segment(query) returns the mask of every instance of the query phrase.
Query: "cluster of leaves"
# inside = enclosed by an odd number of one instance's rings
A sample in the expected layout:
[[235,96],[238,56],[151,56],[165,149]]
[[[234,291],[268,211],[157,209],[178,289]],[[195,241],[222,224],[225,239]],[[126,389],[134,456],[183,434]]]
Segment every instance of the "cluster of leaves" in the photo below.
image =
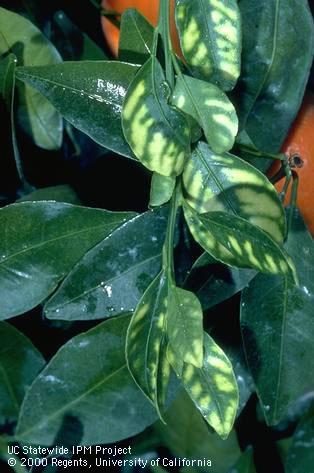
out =
[[[63,62],[57,50],[28,19],[0,7],[0,93],[10,125],[13,151],[24,190],[28,190],[15,131],[16,123],[31,137],[36,145],[48,150],[60,148],[63,135],[63,118],[104,147],[140,163],[153,173],[149,210],[143,213],[115,212],[50,200],[35,192],[0,210],[0,313],[1,423],[16,423],[13,441],[49,445],[66,435],[69,417],[78,423],[76,443],[87,444],[112,443],[135,435],[160,418],[155,430],[175,456],[215,456],[220,448],[225,461],[216,469],[222,473],[238,461],[233,471],[254,471],[250,450],[241,456],[232,426],[253,391],[257,392],[267,424],[276,425],[288,417],[296,401],[314,391],[313,381],[307,374],[314,366],[312,305],[313,293],[313,243],[296,209],[290,212],[290,230],[288,234],[285,212],[275,190],[263,172],[268,157],[277,154],[301,103],[313,55],[313,25],[306,0],[176,1],[175,14],[184,62],[173,53],[169,36],[169,2],[162,0],[159,25],[154,29],[135,9],[128,10],[122,15],[119,60],[111,61],[84,35],[80,60]],[[106,319],[66,342],[48,364],[25,336],[4,320],[26,313],[42,303],[45,319],[69,322]],[[241,290],[241,328],[248,369],[227,347],[225,354],[212,335],[202,312],[234,295]],[[207,439],[212,451],[203,451],[196,437],[189,453],[176,437],[181,428],[188,430],[191,416],[200,438]],[[196,241],[203,252],[190,268],[179,269],[173,248],[181,248],[183,239],[188,252]],[[313,419],[307,413],[300,426],[303,436],[313,436]],[[289,450],[287,464],[300,446],[298,430],[295,441]],[[61,14],[58,26],[66,32],[70,24]],[[203,418],[223,440],[210,432]],[[199,274],[207,277],[197,285]],[[288,63],[294,74],[286,73]]]

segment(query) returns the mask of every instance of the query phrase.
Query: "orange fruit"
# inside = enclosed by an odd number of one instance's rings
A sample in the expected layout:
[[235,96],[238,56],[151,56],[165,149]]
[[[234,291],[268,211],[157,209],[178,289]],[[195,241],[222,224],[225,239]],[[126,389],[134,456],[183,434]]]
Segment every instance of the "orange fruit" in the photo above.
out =
[[[314,188],[313,184],[314,178],[314,94],[307,93],[304,98],[302,105],[285,141],[283,145],[282,150],[287,156],[291,168],[297,172],[299,179],[299,183],[297,197],[297,204],[313,237],[314,235]],[[280,163],[276,161],[268,174],[272,176],[280,169]],[[274,185],[279,193],[282,190],[285,180],[284,178]],[[290,183],[284,203],[286,205],[290,203],[291,187]]]
[[[159,13],[159,0],[102,0],[102,7],[107,10],[112,10],[116,11],[121,15],[126,8],[136,8],[153,26],[157,25]],[[119,28],[112,23],[108,18],[102,16],[101,19],[103,32],[108,45],[114,56],[118,57],[119,32]],[[175,24],[174,15],[174,0],[171,0],[171,11],[170,22],[171,36],[174,50],[177,54],[181,55],[180,51],[179,40]]]

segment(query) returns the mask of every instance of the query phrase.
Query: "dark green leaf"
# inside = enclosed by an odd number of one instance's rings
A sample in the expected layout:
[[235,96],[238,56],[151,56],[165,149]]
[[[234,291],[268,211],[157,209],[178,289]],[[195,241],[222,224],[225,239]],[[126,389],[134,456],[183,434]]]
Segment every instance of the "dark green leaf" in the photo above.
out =
[[194,264],[191,269],[189,276],[186,281],[187,288],[194,290],[202,305],[204,311],[228,299],[246,287],[256,274],[255,270],[234,268],[224,265],[215,260],[207,253],[203,253]]
[[225,211],[243,218],[270,234],[277,242],[282,243],[286,230],[286,221],[284,211],[275,189],[266,177],[251,165],[236,156],[228,153],[217,155],[211,151],[207,144],[199,142],[185,168],[183,176],[184,188],[186,192],[186,200],[196,211],[202,213],[216,211]]
[[68,61],[60,65],[41,67],[17,68],[17,77],[34,87],[52,102],[60,113],[74,126],[88,135],[98,143],[120,154],[131,157],[131,151],[124,139],[121,127],[121,117],[122,103],[128,87],[136,72],[139,67],[130,64],[110,61],[92,61],[72,62]]
[[159,433],[163,445],[167,447],[173,455],[182,458],[197,459],[204,459],[213,461],[211,467],[207,467],[196,469],[199,471],[209,471],[213,473],[226,473],[239,457],[240,452],[235,431],[231,432],[227,440],[223,440],[217,435],[210,432],[201,415],[183,390],[165,415],[166,425],[159,421],[154,425],[154,429]]
[[[0,7],[0,55],[4,54],[10,51],[16,55],[19,65],[30,66],[55,64],[61,61],[59,54],[53,46],[31,22],[19,15],[10,11]],[[36,144],[41,147],[47,149],[58,149],[61,145],[63,129],[61,117],[50,103],[40,94],[32,88],[25,86],[19,86],[19,117],[22,125],[33,138]]]
[[135,381],[141,389],[156,407],[160,417],[166,398],[168,381],[170,373],[170,368],[166,356],[166,316],[168,297],[168,280],[162,270],[147,289],[139,303],[133,316],[128,330],[126,342],[126,354],[128,367]]
[[179,175],[182,171],[186,157],[189,151],[190,132],[183,114],[179,110],[168,103],[170,91],[161,66],[155,57],[151,57],[139,71],[128,90],[123,107],[122,120],[124,135],[134,153],[143,164],[149,169],[165,176],[172,176]]
[[54,22],[56,26],[55,42],[64,60],[78,60],[82,61],[89,60],[102,60],[107,59],[107,57],[102,49],[93,41],[79,28],[69,19],[63,11],[58,11],[54,16]]
[[151,185],[150,197],[150,201],[149,203],[150,207],[157,207],[162,205],[166,203],[170,200],[173,193],[176,182],[176,178],[171,176],[163,176],[157,173],[153,173]]
[[288,452],[288,455],[286,461],[286,473],[300,473],[309,472],[312,470],[314,463],[314,409],[312,408],[301,420],[293,436],[292,444]]
[[256,473],[256,471],[254,463],[253,453],[252,449],[248,450],[242,454],[238,461],[228,472],[229,473]]
[[268,424],[276,424],[288,414],[289,408],[296,402],[298,398],[314,390],[314,384],[313,377],[308,375],[314,371],[314,327],[313,314],[314,274],[313,270],[314,252],[313,241],[297,213],[293,221],[293,230],[289,237],[286,247],[292,257],[298,271],[300,281],[299,286],[295,286],[285,278],[280,276],[272,277],[264,275],[258,275],[242,293],[241,322],[245,349],[248,362]]
[[186,219],[192,234],[194,238],[204,249],[218,260],[232,266],[251,268],[263,272],[273,274],[285,274],[295,281],[297,280],[295,268],[290,258],[283,248],[270,238],[267,233],[243,219],[224,212],[210,212],[206,214],[198,214],[186,205],[184,209]]
[[5,207],[0,210],[0,308],[0,318],[5,319],[22,313],[34,307],[46,298],[56,287],[58,283],[85,253],[119,226],[135,215],[131,213],[117,213],[53,202],[26,202]]
[[254,144],[260,149],[271,152],[278,152],[300,106],[313,58],[314,32],[312,16],[309,9],[307,0],[241,0],[239,4],[243,21],[243,50],[242,59],[241,90],[239,106],[241,127],[245,129]]
[[79,198],[73,188],[68,185],[59,185],[57,186],[47,187],[36,190],[18,200],[18,202],[33,201],[42,201],[53,200],[58,202],[62,202],[77,205],[81,203]]
[[191,292],[170,285],[169,289],[167,311],[167,331],[170,344],[175,357],[187,363],[190,363],[199,368],[203,366],[203,315],[201,305],[196,296]]
[[77,445],[89,445],[116,442],[122,439],[132,436],[141,431],[156,419],[155,412],[138,389],[129,374],[126,366],[124,353],[125,335],[130,320],[129,316],[123,316],[102,323],[87,332],[74,337],[61,348],[32,385],[23,404],[16,434],[18,440],[27,443],[46,445],[53,445],[57,435],[69,422],[76,426]]
[[179,33],[181,48],[188,65],[196,77],[207,80],[216,84],[224,90],[232,90],[240,74],[241,34],[241,20],[237,0],[226,0],[222,1],[214,0],[176,0],[176,22]]
[[74,320],[96,319],[114,316],[124,311],[133,311],[147,287],[161,269],[162,248],[165,237],[167,222],[166,216],[168,212],[162,211],[147,212],[128,221],[123,225],[110,233],[106,238],[88,252],[76,265],[65,279],[56,293],[48,302],[45,307],[45,315],[51,319]]
[[14,85],[14,79],[15,63],[16,59],[13,54],[10,54],[0,60],[0,100],[4,102],[7,112],[10,116],[11,111],[12,101],[12,97]]
[[151,54],[152,50],[153,36],[154,30],[152,26],[136,9],[131,8],[125,10],[121,18],[119,42],[119,60],[137,64],[144,64]]
[[[239,396],[238,389],[232,366],[229,360],[221,349],[207,333],[204,333],[204,359],[202,368],[198,368],[191,364],[184,363],[181,378],[183,385],[197,408],[208,423],[223,439],[227,438],[233,426],[238,406]],[[176,370],[176,365],[172,367]]]
[[20,407],[26,391],[44,365],[45,361],[39,352],[25,336],[8,323],[4,322],[0,322],[0,338],[1,342],[0,349],[0,424],[16,421],[19,413]]
[[230,150],[233,146],[238,129],[238,120],[234,107],[224,92],[215,85],[184,75],[180,75],[177,79],[173,95],[173,103],[184,112],[194,118],[204,131],[206,139],[210,147],[217,153],[223,153]]

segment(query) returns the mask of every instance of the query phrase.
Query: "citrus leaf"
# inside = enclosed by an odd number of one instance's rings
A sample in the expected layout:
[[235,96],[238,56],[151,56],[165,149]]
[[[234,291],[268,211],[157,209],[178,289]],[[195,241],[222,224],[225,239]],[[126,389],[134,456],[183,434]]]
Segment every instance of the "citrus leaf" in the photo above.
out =
[[[10,51],[14,53],[20,66],[55,64],[61,62],[61,57],[54,47],[30,21],[19,15],[13,12],[0,7],[0,55],[3,55]],[[27,86],[18,85],[19,99],[19,120],[24,129],[32,136],[36,144],[40,147],[50,150],[57,149],[61,146],[63,130],[62,119],[53,106],[43,96],[33,89]]]
[[204,333],[204,359],[202,368],[198,368],[191,364],[184,363],[181,379],[184,386],[190,397],[205,419],[222,438],[227,438],[233,426],[238,406],[239,395],[236,381],[231,364],[229,360],[221,349],[207,333]]
[[256,271],[249,269],[242,269],[230,267],[222,264],[213,258],[207,253],[203,253],[194,263],[185,282],[185,286],[189,289],[194,291],[201,303],[203,310],[207,310],[228,299],[245,288],[248,284],[256,275]]
[[193,293],[179,288],[170,286],[168,295],[167,318],[167,332],[169,341],[175,357],[185,362],[190,363],[197,367],[201,368],[203,364],[203,314],[200,302]]
[[11,325],[5,322],[0,322],[0,337],[1,341],[0,354],[0,396],[1,400],[0,407],[0,424],[4,424],[7,422],[16,422],[22,401],[26,391],[39,372],[44,367],[45,362],[39,351],[33,346],[29,339]]
[[256,473],[256,471],[254,463],[253,452],[251,448],[249,448],[241,455],[238,461],[228,472],[229,473]]
[[[172,454],[177,457],[199,460],[200,459],[212,459],[212,463],[210,468],[204,469],[216,473],[226,473],[229,469],[236,461],[241,453],[239,448],[235,431],[232,431],[227,440],[222,440],[217,434],[213,433],[209,430],[200,413],[183,389],[165,414],[166,425],[159,421],[154,424],[154,430],[157,431],[161,439],[162,444],[169,449]],[[191,465],[188,470],[190,473]],[[197,471],[200,471],[198,467]]]
[[211,211],[226,211],[243,218],[270,234],[277,242],[282,243],[286,230],[286,221],[283,207],[273,186],[262,173],[240,158],[228,153],[222,155],[214,154],[205,143],[199,142],[185,168],[183,176],[184,187],[186,194],[186,199],[190,206],[198,212],[203,213]]
[[166,315],[168,300],[168,281],[162,270],[147,289],[139,303],[129,325],[126,341],[126,357],[129,370],[137,384],[143,392],[151,401],[155,406],[161,418],[163,406],[166,398],[166,393],[170,372],[170,368],[166,356]]
[[137,64],[144,64],[151,54],[152,50],[153,37],[154,29],[150,23],[136,9],[128,8],[123,13],[121,19],[119,42],[119,60]]
[[294,433],[292,443],[289,449],[285,467],[287,473],[303,473],[312,469],[314,462],[314,410],[313,406],[301,419]]
[[5,107],[8,114],[12,113],[11,112],[12,97],[14,84],[14,79],[15,63],[16,59],[13,54],[10,54],[0,60],[0,100],[4,102]]
[[74,189],[70,186],[65,184],[65,185],[50,186],[48,187],[38,189],[20,198],[17,202],[33,201],[42,201],[53,200],[59,202],[67,203],[77,205],[79,205],[81,202],[79,198]]
[[149,203],[150,207],[157,207],[162,205],[166,203],[170,200],[173,193],[176,181],[175,177],[169,176],[163,176],[157,173],[153,173],[151,185],[150,196],[150,201]]
[[161,269],[162,248],[165,237],[167,222],[166,213],[164,208],[162,211],[150,211],[126,221],[122,226],[112,230],[108,236],[86,254],[74,267],[62,283],[58,290],[46,304],[44,310],[45,315],[50,319],[75,320],[97,319],[114,316],[125,311],[129,312],[134,310],[145,290]]
[[179,33],[181,48],[188,65],[196,77],[216,84],[224,90],[231,90],[235,85],[240,73],[241,37],[241,21],[239,8],[236,0],[227,0],[223,2],[216,0],[176,0],[176,23]]
[[151,57],[141,68],[129,88],[127,92],[123,106],[122,119],[123,130],[126,139],[137,158],[149,169],[165,176],[172,176],[179,175],[182,171],[186,157],[189,151],[190,132],[183,114],[176,108],[168,104],[170,92],[161,65],[155,57]]
[[295,268],[290,258],[284,250],[262,230],[243,219],[223,212],[210,212],[206,214],[197,214],[192,209],[185,206],[184,210],[186,219],[193,237],[204,249],[218,260],[232,266],[252,268],[262,272],[273,274],[285,274],[291,279],[297,281]]
[[116,442],[136,434],[152,423],[156,418],[155,412],[135,384],[128,372],[125,361],[124,352],[125,336],[130,317],[122,316],[104,322],[88,331],[73,338],[63,345],[31,386],[23,403],[16,434],[16,438],[21,442],[44,445],[53,445],[57,434],[71,422],[76,427],[77,445],[89,445]]
[[103,60],[107,59],[105,52],[87,35],[77,26],[69,18],[63,11],[57,11],[53,17],[53,21],[56,31],[54,35],[54,41],[64,60],[78,60],[82,61],[89,60]]
[[[314,34],[313,19],[306,0],[240,0],[239,5],[243,21],[243,47],[241,80],[239,84],[241,91],[239,95],[239,115],[241,126],[247,133],[257,148],[270,152],[278,152],[283,142],[300,106],[309,74],[313,58],[314,42]],[[287,72],[293,69],[293,74]]]
[[294,405],[300,397],[314,391],[313,377],[308,374],[314,371],[314,350],[312,341],[314,337],[313,305],[314,293],[314,274],[313,270],[314,252],[313,241],[297,212],[293,219],[292,231],[289,235],[286,247],[294,261],[297,269],[300,281],[298,286],[293,285],[287,278],[278,276],[274,277],[259,274],[242,293],[241,314],[241,322],[244,344],[249,367],[253,377],[267,423],[274,426],[288,414],[290,407]]
[[127,212],[110,212],[103,210],[87,208],[54,202],[25,202],[8,206],[0,209],[0,319],[9,318],[27,311],[39,304],[54,290],[59,282],[82,256],[92,247],[121,225],[135,215]]
[[23,67],[17,68],[16,77],[35,88],[49,100],[64,117],[74,126],[85,133],[101,145],[127,157],[132,157],[131,150],[125,142],[121,126],[121,117],[122,103],[127,89],[139,66],[114,61],[81,61],[73,62],[69,61],[59,65],[39,67]]
[[184,112],[194,118],[204,131],[207,142],[213,151],[217,153],[223,153],[230,150],[233,146],[238,129],[238,121],[236,112],[232,104],[224,92],[215,85],[197,79],[189,76],[181,75],[177,79],[172,99],[174,104]]

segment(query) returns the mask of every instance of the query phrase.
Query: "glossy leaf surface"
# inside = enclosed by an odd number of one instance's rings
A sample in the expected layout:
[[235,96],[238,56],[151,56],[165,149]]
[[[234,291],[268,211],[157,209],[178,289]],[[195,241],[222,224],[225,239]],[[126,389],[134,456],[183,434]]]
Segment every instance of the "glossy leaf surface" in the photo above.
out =
[[167,330],[169,341],[175,357],[187,363],[190,363],[199,368],[203,367],[203,314],[201,304],[195,295],[191,292],[175,287],[170,286],[169,291],[167,311]]
[[307,471],[311,471],[314,463],[314,410],[312,406],[309,412],[304,415],[297,427],[296,431],[294,433],[291,447],[289,449],[286,461],[286,473],[302,473]]
[[119,42],[119,60],[137,64],[144,64],[151,54],[152,50],[153,36],[154,30],[152,26],[136,9],[132,8],[125,10],[121,18]]
[[81,61],[73,62],[69,61],[59,65],[41,67],[17,68],[17,77],[41,92],[71,124],[88,135],[98,143],[120,154],[130,157],[131,152],[124,139],[121,127],[121,117],[122,103],[128,87],[136,72],[139,67],[130,64],[110,61]]
[[0,211],[0,227],[1,231],[0,246],[0,308],[0,318],[5,319],[22,313],[34,307],[47,297],[56,287],[58,283],[84,254],[116,228],[135,215],[131,213],[117,213],[53,202],[25,202],[4,207]]
[[210,212],[206,214],[196,214],[192,209],[185,206],[184,210],[186,219],[192,234],[196,241],[210,254],[219,261],[233,266],[251,268],[263,272],[273,274],[285,274],[296,281],[297,279],[295,268],[290,258],[283,248],[270,238],[267,233],[243,219],[223,212]]
[[169,87],[166,82],[162,67],[155,57],[151,57],[140,70],[129,88],[123,105],[122,120],[124,135],[134,153],[144,166],[153,171],[165,176],[173,176],[181,174],[189,148],[190,132],[186,121],[182,113],[168,103],[170,92]]
[[188,65],[196,77],[216,84],[224,90],[232,90],[240,74],[241,32],[241,21],[239,8],[236,0],[227,0],[223,1],[215,0],[176,0],[176,22],[179,33],[181,48]]
[[126,343],[126,355],[128,367],[135,381],[141,389],[156,407],[160,416],[166,397],[166,393],[170,372],[170,368],[166,356],[166,325],[168,297],[168,280],[162,270],[146,290],[133,315],[128,329]]
[[45,361],[39,352],[25,336],[11,325],[5,322],[0,322],[0,337],[1,341],[0,352],[0,424],[4,424],[7,422],[16,422],[22,401],[26,391],[39,372],[45,366]]
[[124,316],[101,323],[92,329],[73,338],[61,348],[32,385],[23,404],[16,435],[21,442],[52,446],[58,433],[71,422],[75,424],[78,445],[90,445],[115,442],[136,434],[152,423],[156,418],[155,412],[138,389],[127,370],[124,353],[125,336],[130,317]]
[[173,193],[176,181],[175,177],[169,176],[163,176],[157,173],[153,173],[151,185],[150,195],[150,199],[149,206],[154,207],[160,206],[166,203],[170,200]]
[[[19,15],[13,12],[0,7],[0,28],[1,32],[0,43],[0,55],[7,53],[9,51],[14,53],[20,66],[57,64],[62,61],[58,52],[39,30],[30,21]],[[40,94],[32,88],[19,86],[19,116],[21,124],[32,137],[37,145],[43,148],[52,150],[57,149],[61,146],[63,129],[61,117],[50,103]]]
[[300,397],[313,391],[314,385],[312,377],[307,375],[313,368],[314,353],[312,340],[314,336],[313,307],[314,292],[313,257],[313,241],[306,229],[299,215],[295,213],[293,221],[293,227],[288,239],[286,246],[294,261],[300,278],[299,286],[292,285],[285,277],[274,277],[258,275],[242,293],[241,322],[245,349],[248,362],[261,402],[267,422],[272,425],[278,423],[288,412],[289,407]]
[[312,392],[314,388],[313,377],[308,374],[314,370],[314,361],[313,341],[314,333],[313,310],[314,289],[313,262],[314,258],[313,241],[297,213],[293,221],[293,229],[288,239],[286,246],[296,265],[300,281],[297,287],[283,277],[272,277],[259,274],[242,293],[241,322],[245,349],[248,362],[268,424],[276,424],[288,414],[289,408],[296,402],[298,398]]
[[258,226],[271,235],[277,242],[281,243],[285,234],[286,222],[284,210],[274,187],[264,175],[252,166],[240,158],[228,153],[221,155],[216,154],[211,151],[207,144],[200,142],[193,151],[191,158],[188,162],[183,175],[183,180],[187,203],[198,212],[202,213],[216,211],[225,211],[243,218]]
[[270,152],[278,152],[300,106],[313,58],[314,38],[314,32],[312,16],[306,0],[241,0],[239,4],[243,21],[243,46],[240,102],[239,107],[241,127],[245,129],[251,139],[258,148]]
[[211,433],[201,415],[187,395],[183,390],[166,413],[165,417],[166,425],[159,421],[154,425],[154,429],[159,433],[163,445],[167,447],[173,455],[181,458],[198,459],[212,459],[212,464],[210,468],[204,468],[204,471],[210,470],[214,473],[229,473],[229,469],[236,461],[240,454],[240,450],[237,442],[236,433],[232,431],[227,440],[222,440],[216,433]]
[[161,211],[147,212],[127,221],[120,227],[114,230],[103,240],[86,254],[75,266],[63,282],[58,290],[48,302],[45,307],[45,315],[51,319],[74,320],[99,319],[113,316],[125,311],[129,312],[134,310],[147,287],[161,269],[162,248],[165,236],[167,221],[167,211]]
[[222,264],[215,260],[207,253],[203,253],[192,266],[190,274],[185,283],[186,287],[195,292],[202,305],[204,311],[228,299],[246,287],[256,274],[256,271],[248,269],[242,269],[230,267]]
[[202,368],[197,368],[193,365],[189,363],[184,363],[181,379],[184,386],[190,397],[204,418],[213,429],[223,438],[227,438],[232,428],[238,407],[239,396],[238,389],[232,366],[229,360],[221,349],[207,333],[204,333],[204,359]]
[[234,107],[224,92],[215,85],[189,76],[182,75],[177,78],[172,100],[174,104],[183,111],[194,118],[204,131],[207,142],[213,151],[217,153],[223,153],[230,150],[233,146],[238,129],[238,120]]

